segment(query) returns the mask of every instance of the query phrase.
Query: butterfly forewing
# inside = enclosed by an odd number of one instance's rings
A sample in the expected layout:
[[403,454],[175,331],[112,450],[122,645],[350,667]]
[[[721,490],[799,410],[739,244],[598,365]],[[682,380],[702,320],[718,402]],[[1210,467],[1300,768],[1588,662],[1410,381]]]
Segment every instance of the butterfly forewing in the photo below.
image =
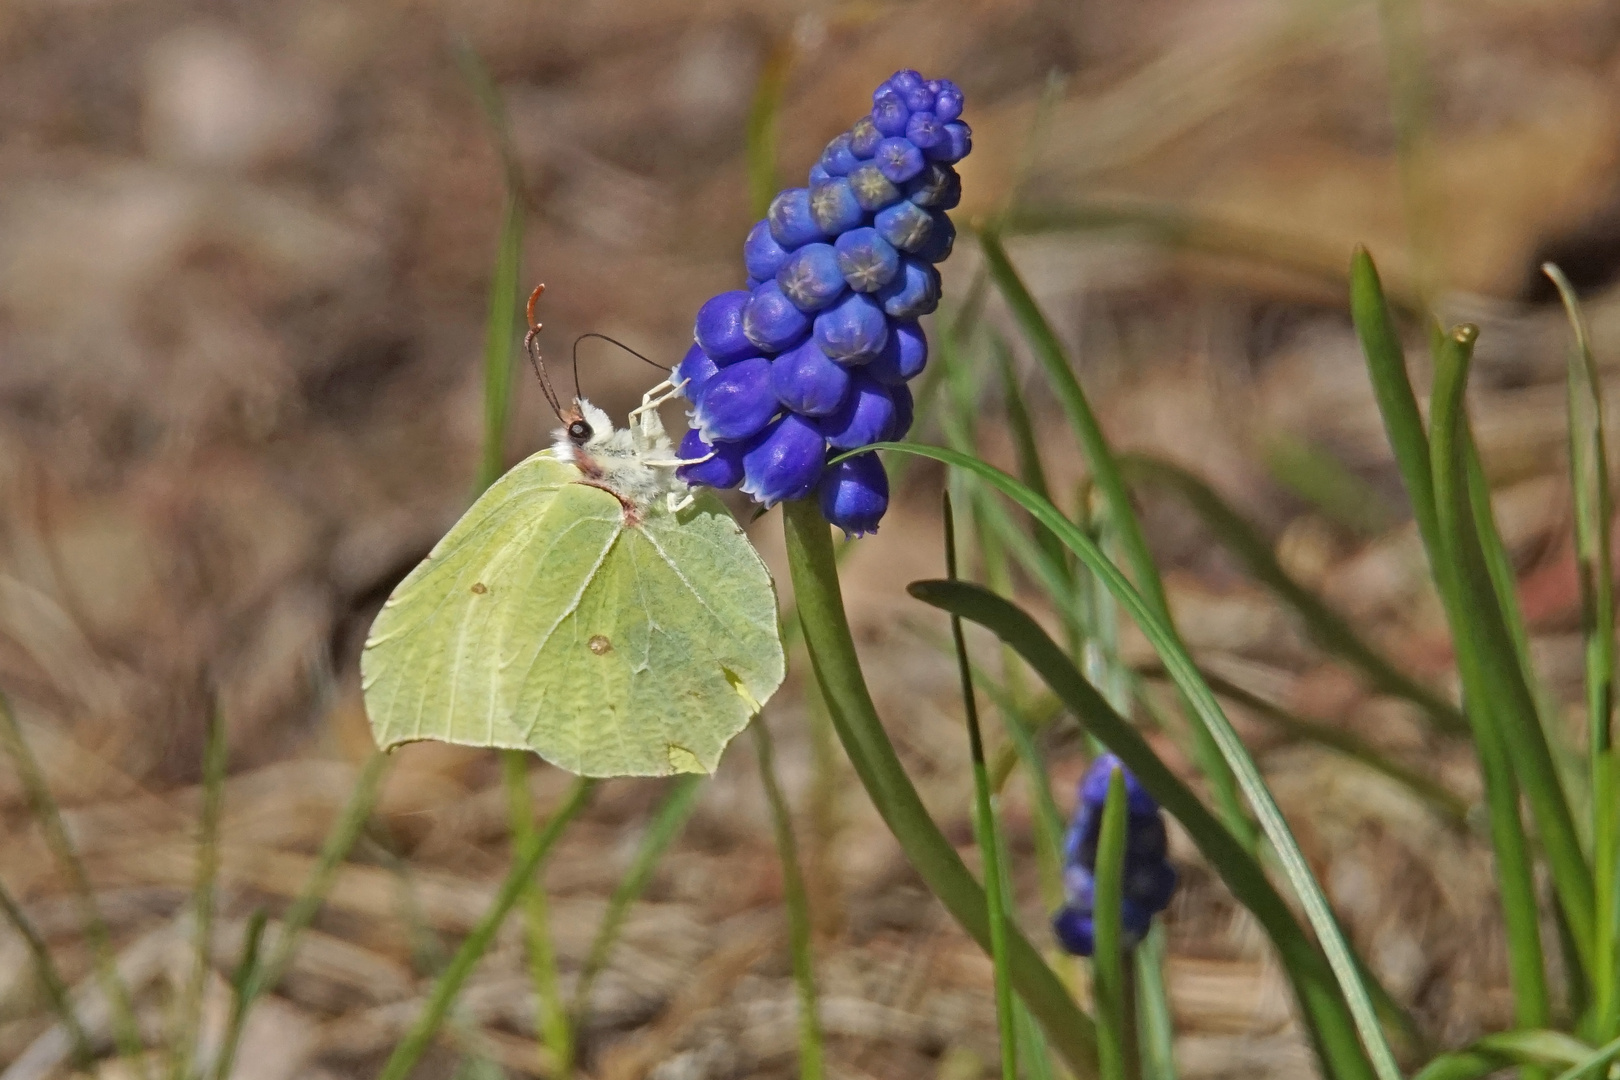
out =
[[378,742],[385,747],[425,737],[469,745],[526,748],[581,775],[651,775],[714,769],[722,749],[781,682],[783,669],[773,588],[765,567],[732,518],[711,495],[676,515],[656,507],[638,526],[627,525],[618,498],[577,482],[578,471],[541,453],[520,464],[482,497],[423,563],[398,586],[374,625],[362,664],[367,707]]

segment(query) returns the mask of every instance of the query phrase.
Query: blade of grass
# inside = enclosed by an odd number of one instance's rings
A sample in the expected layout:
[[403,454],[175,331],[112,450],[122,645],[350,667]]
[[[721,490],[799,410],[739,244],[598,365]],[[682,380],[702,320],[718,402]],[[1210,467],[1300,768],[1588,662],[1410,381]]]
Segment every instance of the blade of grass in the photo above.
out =
[[[1431,414],[1430,451],[1441,534],[1450,567],[1452,626],[1467,699],[1488,706],[1532,812],[1555,889],[1582,954],[1582,965],[1590,975],[1593,919],[1593,883],[1539,722],[1533,697],[1522,676],[1519,658],[1486,561],[1469,484],[1470,448],[1464,402],[1467,376],[1477,329],[1464,325],[1448,334],[1438,360]],[[1544,1027],[1545,1019],[1520,1026]]]
[[1428,439],[1418,404],[1407,374],[1404,350],[1395,328],[1375,264],[1365,248],[1358,247],[1352,258],[1350,272],[1351,312],[1383,421],[1432,569],[1440,555],[1438,524]]
[[[813,500],[791,500],[782,504],[789,567],[811,663],[841,742],[876,808],[925,883],[982,948],[989,948],[989,923],[984,893],[929,815],[882,727],[861,672],[842,601],[829,527]],[[1013,984],[1078,1078],[1090,1080],[1096,1076],[1094,1025],[1076,1006],[1064,986],[1022,934],[1009,927],[1008,964]]]
[[[319,910],[337,872],[351,850],[374,809],[384,777],[392,759],[382,752],[373,752],[362,767],[343,810],[324,842],[308,881],[283,918],[274,949],[267,959],[260,960],[260,944],[253,936],[239,972],[233,1006],[212,1075],[215,1080],[230,1078],[243,1027],[258,996],[276,988],[290,963],[300,937]],[[257,933],[262,934],[263,913],[254,913],[261,925]]]
[[1581,1041],[1561,1032],[1551,1030],[1525,1029],[1494,1033],[1483,1037],[1463,1048],[1440,1055],[1431,1061],[1414,1076],[1413,1080],[1478,1080],[1513,1065],[1528,1066],[1538,1068],[1575,1066],[1591,1057],[1591,1048]]
[[1348,469],[1334,456],[1304,440],[1291,435],[1279,434],[1265,439],[1264,462],[1272,478],[1306,500],[1332,520],[1365,539],[1386,534],[1396,523],[1395,515],[1380,491]]
[[587,802],[596,782],[582,777],[574,782],[567,797],[542,829],[531,834],[521,846],[514,847],[512,866],[493,902],[458,949],[434,985],[423,1011],[392,1053],[379,1076],[379,1080],[405,1080],[434,1039],[468,976],[485,953],[507,915],[525,893],[558,838]]
[[203,993],[211,965],[215,886],[219,867],[218,831],[222,810],[228,747],[224,712],[216,706],[205,743],[201,789],[202,793],[196,877],[192,893],[194,955],[193,968],[179,1004],[177,1029],[171,1037],[169,1074],[172,1080],[187,1080],[191,1072],[201,1020]]
[[1596,1080],[1601,1075],[1600,1071],[1620,1057],[1620,1038],[1616,1038],[1595,1051],[1587,1058],[1557,1076],[1554,1080]]
[[1125,949],[1121,917],[1126,819],[1124,776],[1118,766],[1111,771],[1100,828],[1095,868],[1093,921],[1094,951],[1092,961],[1093,983],[1099,1047],[1099,1071],[1103,1080],[1129,1080],[1133,1073],[1128,1064],[1128,1049],[1135,1033],[1129,1018],[1134,1004],[1125,980]]
[[1434,692],[1403,673],[1362,638],[1347,621],[1313,593],[1299,584],[1284,570],[1266,540],[1207,484],[1186,470],[1165,461],[1142,455],[1122,455],[1119,466],[1131,483],[1148,483],[1174,491],[1203,521],[1223,547],[1238,558],[1253,577],[1299,614],[1312,638],[1326,650],[1358,668],[1378,691],[1416,704],[1437,729],[1450,733],[1467,733],[1469,724],[1461,711]]
[[88,1069],[94,1057],[90,1042],[73,1006],[69,990],[53,960],[46,942],[8,889],[0,883],[0,913],[23,940],[34,966],[37,981],[67,1034],[71,1048],[71,1059],[76,1069]]
[[1469,551],[1472,519],[1460,442],[1461,412],[1467,357],[1473,339],[1465,334],[1453,339],[1456,347],[1445,352],[1436,375],[1431,431],[1434,493],[1436,498],[1438,557],[1433,561],[1456,644],[1457,660],[1482,772],[1496,858],[1498,883],[1508,935],[1510,976],[1515,995],[1516,1017],[1522,1028],[1544,1028],[1550,1014],[1532,868],[1519,815],[1518,786],[1500,719],[1495,685],[1486,670],[1494,658],[1476,638],[1492,615],[1480,609],[1495,598],[1475,540]]
[[[975,823],[983,867],[1001,1061],[1002,1080],[1018,1080],[1017,1040],[1014,1028],[1013,998],[1008,963],[1007,918],[1004,901],[1010,890],[1003,873],[979,719],[971,666],[960,619],[952,616],[951,624],[968,733],[975,797]],[[956,532],[949,493],[945,493],[943,507],[946,569],[951,581],[957,578]]]
[[[574,1039],[568,1014],[562,1000],[549,919],[549,898],[543,880],[536,876],[522,897],[526,953],[530,979],[535,991],[536,1030],[554,1065],[554,1071],[559,1080],[568,1080],[574,1071]],[[528,781],[529,752],[509,750],[500,752],[513,850],[520,850],[532,844],[535,831],[534,813]]]
[[580,971],[573,1000],[572,1012],[577,1017],[583,1017],[590,1006],[590,992],[600,972],[604,969],[631,907],[644,892],[659,861],[687,823],[702,792],[703,775],[685,774],[671,781],[666,795],[644,833],[630,866],[609,897],[603,918]]
[[[1132,509],[1125,483],[1091,406],[1074,373],[1066,351],[1007,256],[998,236],[991,230],[978,235],[990,275],[1004,297],[1058,397],[1086,457],[1095,484],[1102,496],[1108,517],[1140,592],[1158,621],[1176,637],[1166,593],[1140,525]],[[1201,722],[1192,725],[1194,756],[1234,834],[1253,844],[1254,828],[1242,811],[1232,770],[1223,758],[1214,735]]]
[[799,1071],[801,1080],[820,1080],[824,1073],[823,1041],[813,966],[812,929],[807,892],[800,865],[791,812],[777,777],[771,736],[762,719],[756,716],[750,726],[756,750],[761,779],[771,814],[773,832],[783,874],[784,898],[788,919],[791,962],[799,1003]]
[[97,904],[83,863],[67,832],[58,805],[16,719],[7,696],[0,691],[0,741],[14,765],[32,813],[39,824],[48,848],[67,878],[79,908],[82,930],[91,948],[97,980],[108,1000],[115,1044],[137,1078],[148,1079],[143,1043],[127,987],[117,971],[109,930]]
[[1164,976],[1164,966],[1167,952],[1165,932],[1160,920],[1155,920],[1149,932],[1134,951],[1137,1017],[1143,1080],[1174,1080],[1178,1074],[1173,1047],[1173,1023]]
[[1399,1080],[1400,1075],[1350,947],[1297,842],[1259,772],[1178,636],[1094,543],[1052,506],[1007,474],[983,462],[942,448],[878,443],[878,447],[927,456],[973,473],[1044,522],[1119,601],[1158,653],[1183,695],[1213,739],[1258,819],[1323,946],[1356,1023],[1363,1044],[1381,1080]]
[[[1396,782],[1427,803],[1443,817],[1458,827],[1467,827],[1471,804],[1439,782],[1386,756],[1353,732],[1299,716],[1217,675],[1204,671],[1203,676],[1215,693],[1247,709],[1260,719],[1297,738],[1335,750]],[[1164,677],[1162,672],[1150,673],[1150,677]]]
[[1610,1039],[1620,1032],[1620,769],[1613,743],[1614,687],[1615,683],[1614,590],[1611,556],[1613,510],[1610,497],[1601,386],[1585,320],[1575,291],[1558,267],[1548,263],[1542,268],[1560,292],[1574,339],[1567,367],[1569,454],[1575,514],[1575,537],[1583,615],[1591,822],[1595,890],[1592,983],[1594,998],[1587,1034],[1596,1040]]
[[1235,898],[1253,913],[1271,941],[1294,988],[1305,1021],[1327,1073],[1343,1080],[1363,1080],[1374,1075],[1358,1046],[1354,1021],[1324,955],[1318,950],[1253,855],[1246,850],[1198,797],[1157,757],[1141,734],[1102,697],[1058,646],[1029,615],[1005,599],[972,584],[922,580],[907,587],[917,599],[984,626],[1016,650],[1089,732],[1118,756],[1167,812],[1176,818]]

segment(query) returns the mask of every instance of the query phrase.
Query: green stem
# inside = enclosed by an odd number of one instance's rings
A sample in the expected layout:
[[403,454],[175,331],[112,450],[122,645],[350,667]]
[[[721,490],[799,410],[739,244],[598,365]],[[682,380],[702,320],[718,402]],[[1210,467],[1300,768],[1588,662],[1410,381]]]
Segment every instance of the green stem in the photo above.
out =
[[487,950],[507,915],[520,899],[564,829],[584,807],[597,781],[586,778],[577,779],[562,806],[553,814],[544,829],[531,833],[522,844],[514,847],[512,866],[493,902],[441,973],[420,1016],[397,1046],[379,1075],[379,1080],[405,1080],[434,1039],[467,978]]
[[227,751],[225,715],[216,706],[205,744],[196,878],[193,890],[194,946],[193,969],[178,1008],[179,1023],[170,1048],[170,1080],[186,1080],[190,1075],[200,1023],[204,988],[211,966],[215,884],[219,865],[218,831],[222,808]]
[[[1018,1080],[1017,1045],[1012,989],[1008,969],[1007,918],[1004,900],[1006,891],[981,730],[970,662],[960,618],[952,616],[950,621],[961,683],[975,792],[975,822],[983,864],[1000,1049],[1002,1080]],[[944,498],[945,554],[948,576],[954,581],[957,576],[957,563],[954,518],[948,493]]]
[[1099,1064],[1103,1080],[1129,1080],[1128,1047],[1132,1041],[1126,1014],[1130,997],[1125,980],[1125,947],[1121,922],[1123,895],[1123,871],[1126,836],[1126,809],[1123,771],[1117,766],[1111,771],[1102,818],[1095,865],[1093,922],[1094,950],[1092,966],[1099,1039]]
[[775,768],[772,738],[761,717],[756,716],[750,726],[756,749],[761,778],[771,813],[773,831],[783,874],[784,895],[788,918],[792,968],[799,1000],[800,1047],[799,1068],[801,1080],[820,1080],[824,1073],[821,1025],[813,967],[812,928],[807,894],[801,870],[791,812],[780,786]]
[[[984,893],[928,814],[883,729],[862,676],[842,601],[829,527],[812,500],[797,500],[783,504],[788,561],[807,649],[836,730],[857,773],[881,815],[926,884],[981,947],[990,948],[989,921]],[[1011,928],[1007,940],[1012,983],[1078,1077],[1089,1080],[1096,1076],[1096,1044],[1093,1024],[1076,1006],[1063,985],[1021,933]]]
[[0,884],[0,912],[23,940],[33,962],[37,978],[69,1038],[72,1060],[76,1068],[87,1069],[93,1060],[93,1052],[88,1037],[75,1012],[69,991],[53,961],[47,945],[32,922],[8,890]]

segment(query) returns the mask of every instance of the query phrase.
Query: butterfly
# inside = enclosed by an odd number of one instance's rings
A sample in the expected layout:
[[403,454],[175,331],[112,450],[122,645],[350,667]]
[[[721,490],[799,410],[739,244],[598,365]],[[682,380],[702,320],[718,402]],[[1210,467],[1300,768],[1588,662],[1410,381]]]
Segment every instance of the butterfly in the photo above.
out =
[[539,353],[534,307],[544,285],[530,296],[524,346],[559,423],[554,444],[519,463],[490,487],[391,593],[372,626],[361,659],[363,693],[375,739],[385,749],[424,738],[471,746],[528,749],[564,769],[586,776],[644,776],[713,771],[724,748],[779,687],[785,674],[774,585],[766,567],[733,517],[711,492],[690,490],[674,473],[680,465],[656,409],[681,389],[668,379],[648,391],[623,428],[578,394],[562,409]]

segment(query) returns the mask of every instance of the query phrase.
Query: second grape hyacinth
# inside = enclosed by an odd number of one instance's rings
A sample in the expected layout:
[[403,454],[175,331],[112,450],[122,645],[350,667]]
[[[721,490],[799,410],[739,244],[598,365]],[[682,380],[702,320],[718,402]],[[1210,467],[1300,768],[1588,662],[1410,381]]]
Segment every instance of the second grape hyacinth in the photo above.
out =
[[946,212],[960,201],[960,181],[952,165],[970,152],[972,132],[960,118],[964,98],[954,83],[899,71],[874,92],[872,111],[830,142],[809,173],[808,186],[780,191],[743,245],[747,287],[713,296],[697,313],[693,345],[673,373],[692,406],[693,427],[679,447],[682,459],[708,459],[678,470],[688,484],[741,489],[766,507],[785,499],[816,496],[827,519],[853,537],[875,531],[889,503],[887,476],[875,453],[859,454],[829,466],[829,458],[877,442],[902,438],[911,426],[913,401],[907,383],[924,369],[929,345],[917,319],[935,310],[941,293],[937,264],[951,253],[956,231]]
[[1103,754],[1095,761],[1080,782],[1076,810],[1065,840],[1064,861],[1065,904],[1051,920],[1061,947],[1073,955],[1090,956],[1094,949],[1094,878],[1102,818],[1112,771],[1122,771],[1127,799],[1126,846],[1123,867],[1121,921],[1127,946],[1137,944],[1147,932],[1153,916],[1168,906],[1178,878],[1167,858],[1167,836],[1159,805],[1113,754]]

